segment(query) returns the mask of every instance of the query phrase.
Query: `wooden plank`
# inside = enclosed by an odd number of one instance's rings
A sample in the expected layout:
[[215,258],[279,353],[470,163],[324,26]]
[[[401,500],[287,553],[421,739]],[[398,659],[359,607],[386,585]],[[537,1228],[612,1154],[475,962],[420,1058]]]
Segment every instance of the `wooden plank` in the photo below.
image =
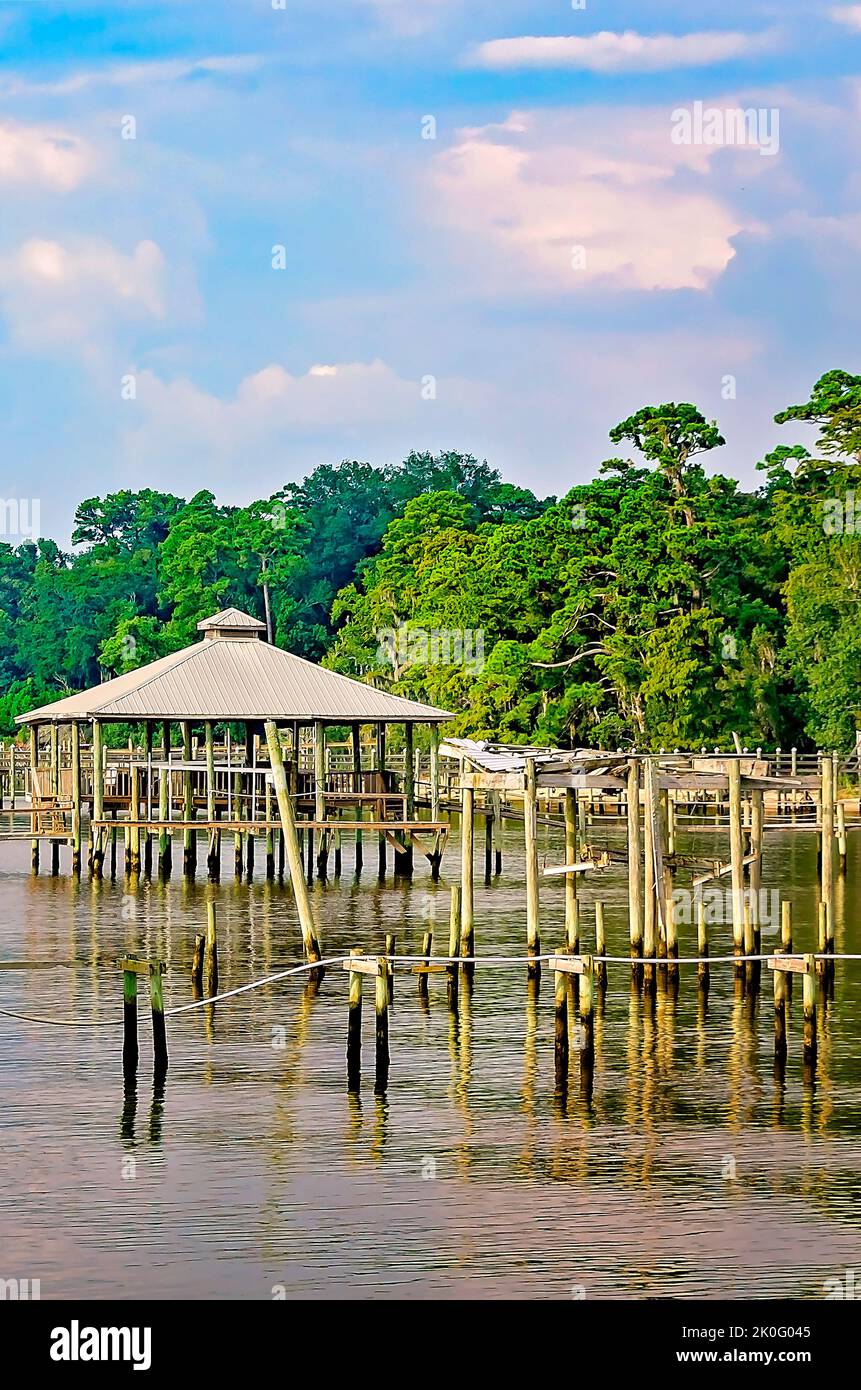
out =
[[573,955],[552,955],[547,962],[547,969],[563,973],[583,975],[586,968],[582,957]]
[[[121,969],[125,972],[149,975],[151,968],[151,963],[147,960],[143,960],[135,958],[121,958],[116,962],[117,968]],[[166,965],[162,962],[158,962],[152,965],[152,969],[158,969],[162,974],[166,972]]]
[[345,971],[377,976],[384,973],[384,964],[378,957],[364,957],[352,954],[349,959],[342,960],[341,965]]
[[[692,886],[695,888],[713,879],[725,876],[732,872],[732,863],[726,863],[722,864],[718,861],[713,861],[713,871],[694,879]],[[742,862],[742,867],[746,866],[758,860],[761,856],[757,853],[753,853],[743,857]]]
[[768,958],[766,964],[769,969],[793,973],[807,974],[811,972],[808,960],[803,957],[790,957],[774,956]]
[[543,876],[562,876],[584,872],[595,869],[600,869],[605,867],[610,863],[609,856],[603,856],[598,860],[592,860],[580,861],[570,864],[549,867],[543,869]]

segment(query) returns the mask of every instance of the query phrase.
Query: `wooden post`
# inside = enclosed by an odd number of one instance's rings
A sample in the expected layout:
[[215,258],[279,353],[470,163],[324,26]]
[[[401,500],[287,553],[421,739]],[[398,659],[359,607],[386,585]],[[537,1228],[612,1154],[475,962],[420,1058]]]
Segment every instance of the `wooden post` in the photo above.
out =
[[460,909],[460,887],[453,883],[450,890],[450,918],[449,947],[448,954],[453,963],[448,968],[447,992],[449,1009],[456,1009],[458,1000],[458,966],[455,959],[460,953],[461,914]]
[[54,799],[59,800],[60,782],[59,755],[58,724],[53,721],[50,725],[50,759],[51,781],[51,792]]
[[750,863],[748,881],[750,891],[749,895],[753,932],[753,941],[754,951],[758,953],[761,945],[761,919],[760,896],[761,890],[764,813],[764,799],[762,790],[754,790],[751,794],[751,821],[750,852],[757,856]]
[[430,728],[430,795],[431,821],[438,821],[440,814],[439,760],[439,727],[434,723]]
[[648,759],[644,766],[644,816],[643,837],[644,859],[644,908],[643,953],[648,963],[643,966],[643,982],[651,988],[656,983],[657,975],[654,960],[658,953],[657,924],[657,886],[655,866],[656,854],[655,850],[656,790],[657,780],[654,776],[652,759]]
[[213,721],[205,721],[205,743],[207,774],[207,797],[208,851],[207,861],[208,875],[211,881],[216,881],[219,875],[220,857],[220,831],[213,829],[216,816],[216,792]]
[[[194,876],[196,853],[196,833],[188,825],[183,831],[183,872],[186,879]],[[194,815],[192,784],[192,772],[186,769],[183,773],[183,820],[190,822]],[[191,723],[184,720],[182,724],[183,742],[183,758],[186,763],[191,762],[192,752]]]
[[[172,808],[171,799],[170,770],[162,768],[159,775],[159,820],[161,824],[159,835],[159,873],[164,878],[169,878],[172,865],[172,843],[169,829],[164,823],[169,820]],[[166,719],[162,724],[162,762],[169,764],[171,750],[170,723]]]
[[243,842],[242,831],[238,828],[242,818],[241,789],[241,774],[238,770],[233,777],[233,819],[237,826],[234,832],[234,875],[236,880],[241,880],[243,873]]
[[[531,956],[540,955],[538,846],[537,841],[537,795],[535,761],[528,756],[525,761],[524,800],[524,820],[526,868],[527,953]],[[529,966],[529,974],[540,974],[540,964],[536,962]],[[574,875],[565,875],[568,879]]]
[[154,1076],[162,1078],[168,1069],[168,1064],[162,978],[165,967],[161,961],[150,962],[150,996],[153,1032],[154,1062]]
[[[596,900],[595,907],[596,947],[596,956],[603,957],[606,952],[604,913],[604,903]],[[607,967],[605,961],[599,959],[596,963],[596,978],[599,990],[605,988],[607,983]]]
[[773,974],[774,1026],[774,1046],[775,1060],[780,1063],[785,1059],[787,1050],[786,1017],[788,972],[775,967]]
[[[629,765],[627,780],[627,829],[628,851],[628,906],[631,955],[635,960],[643,956],[642,862],[642,853],[640,823],[640,765],[633,759]],[[640,968],[634,965],[635,972]]]
[[834,837],[834,768],[832,756],[828,752],[823,752],[821,762],[821,902],[825,905],[826,917],[825,945],[820,949],[834,949],[828,943],[833,940],[834,901],[833,843]]
[[[568,1003],[569,983],[567,973],[556,969],[554,976],[555,1045],[554,1049],[556,1082],[557,1086],[562,1085],[567,1077],[569,1056],[568,1023]],[[559,953],[564,954],[564,948]]]
[[137,1027],[137,974],[131,970],[123,970],[123,1073],[127,1081],[133,1079],[137,1070],[139,1055]]
[[593,978],[593,961],[591,955],[582,956],[583,970],[579,978],[579,1002],[581,1033],[581,1065],[591,1066],[594,1055],[594,1001]]
[[[414,727],[413,722],[407,721],[404,726],[404,790],[406,819],[411,822],[415,820],[415,766]],[[409,835],[405,835],[405,852],[398,857],[402,860],[401,871],[407,877],[412,876],[414,865],[413,842]]]
[[[564,875],[564,918],[567,949],[575,953],[579,950],[579,926],[577,892],[577,875],[573,873]],[[565,788],[563,805],[565,840],[565,865],[577,863],[578,853],[577,812],[577,792],[572,788]]]
[[140,825],[135,823],[140,821],[140,792],[139,771],[138,766],[130,762],[129,769],[130,802],[129,817],[130,822],[126,872],[132,875],[139,875],[141,866],[140,845]]
[[267,823],[265,841],[266,867],[266,880],[273,880],[275,876],[275,866],[274,835],[271,823],[272,817],[272,790],[268,777],[265,786],[265,817]]
[[202,985],[204,962],[204,951],[206,938],[203,933],[195,933],[191,974],[193,991],[199,994],[202,989]]
[[[429,969],[432,952],[433,934],[432,930],[426,930],[423,935],[421,951],[425,966]],[[424,998],[428,997],[428,977],[427,970],[419,973],[417,978],[418,984],[418,994]]]
[[[393,1003],[394,986],[393,982],[394,976],[394,966],[392,961],[387,961],[387,991],[389,1004]],[[396,951],[396,935],[388,932],[385,936],[385,951],[387,957],[395,956]]]
[[803,1057],[805,1064],[815,1064],[817,1045],[816,1032],[816,980],[814,955],[808,954],[804,956],[805,972],[802,977],[803,1007]]
[[847,842],[845,808],[844,800],[838,800],[836,806],[838,837],[839,871],[841,875],[845,875],[847,866]]
[[[377,748],[376,752],[377,768],[383,790],[386,790],[385,773],[386,749],[386,725],[380,722],[377,726]],[[385,879],[386,871],[386,854],[387,844],[385,832],[381,830],[378,834],[378,875],[381,880]],[[383,817],[385,814],[385,802],[381,802]]]
[[71,724],[71,783],[72,815],[71,819],[72,845],[71,867],[73,874],[78,875],[81,871],[81,769],[80,746],[80,724],[74,720]]
[[387,1087],[390,1061],[389,1048],[389,1023],[388,1019],[389,997],[389,965],[383,956],[378,959],[378,973],[375,980],[375,1008],[376,1022],[375,1045],[375,1093],[382,1093]]
[[733,946],[736,954],[740,956],[744,947],[744,886],[741,779],[740,763],[737,757],[731,757],[728,762],[730,848],[731,864]]
[[217,919],[215,902],[210,899],[207,903],[207,922],[205,940],[205,957],[206,989],[207,997],[218,993]]
[[[314,819],[320,823],[326,820],[325,792],[326,776],[326,762],[325,724],[320,720],[315,720],[313,726],[314,784]],[[327,878],[328,864],[328,834],[322,829],[318,829],[317,875],[322,879]]]
[[678,930],[675,907],[673,896],[669,895],[665,900],[666,948],[666,953],[668,964],[668,979],[678,979]]
[[316,933],[307,886],[304,876],[294,814],[287,787],[287,779],[276,726],[273,721],[266,721],[265,729],[271,764],[274,785],[284,836],[287,856],[307,961],[317,961],[321,960],[321,950]]
[[485,809],[485,883],[489,885],[492,875],[493,833],[493,813],[492,809]]
[[[98,720],[94,720],[92,727],[93,789],[92,810],[92,821],[98,821],[104,819],[104,763],[102,727]],[[91,871],[94,878],[101,878],[103,871],[105,832],[103,827],[91,827]]]
[[494,857],[494,873],[498,876],[502,871],[502,810],[501,793],[497,790],[492,790],[491,795],[493,810],[492,830]]
[[701,958],[698,964],[698,980],[703,987],[707,987],[709,980],[709,971],[708,958],[709,952],[708,927],[706,919],[704,902],[701,897],[697,894],[697,954]]
[[474,802],[474,792],[472,787],[463,787],[462,792],[461,821],[461,930],[460,951],[461,955],[470,956],[474,955],[474,911],[473,866]]
[[[361,1074],[361,1034],[363,977],[361,971],[350,971],[349,978],[348,1026],[346,1055],[348,1090],[354,1091],[359,1089]],[[350,952],[351,956],[362,955],[361,947],[353,947]]]
[[[31,827],[35,833],[38,819],[36,807],[37,803],[38,757],[38,726],[32,723],[29,727],[30,777]],[[39,838],[34,834],[31,843],[31,869],[34,874],[39,874]]]
[[[363,783],[361,763],[361,749],[360,726],[354,723],[351,727],[351,737],[353,776],[353,787],[359,798],[363,790]],[[363,816],[363,801],[359,799],[356,806],[355,815],[357,826],[355,833],[355,874],[360,875],[363,867],[363,838],[360,826]]]

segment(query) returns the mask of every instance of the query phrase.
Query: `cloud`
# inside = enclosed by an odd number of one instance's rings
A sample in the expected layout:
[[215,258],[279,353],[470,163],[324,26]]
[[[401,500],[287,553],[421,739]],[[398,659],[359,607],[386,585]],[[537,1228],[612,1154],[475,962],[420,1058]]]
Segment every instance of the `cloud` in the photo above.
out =
[[34,82],[15,76],[0,82],[0,93],[8,99],[24,95],[45,95],[60,96],[73,95],[95,87],[134,87],[176,82],[191,78],[228,75],[240,75],[258,70],[265,59],[257,55],[212,56],[192,60],[178,59],[107,65],[102,68],[84,69],[50,81]]
[[85,141],[63,129],[47,126],[25,125],[8,121],[0,121],[0,185],[17,184],[30,188],[37,186],[60,192],[70,192],[93,173],[96,161],[93,150]]
[[417,37],[427,32],[445,12],[450,9],[457,0],[365,0],[380,23],[398,35],[405,37]]
[[588,36],[533,37],[529,36],[490,40],[477,46],[466,60],[473,66],[501,70],[516,68],[574,68],[606,73],[632,71],[652,72],[675,68],[707,66],[737,58],[747,58],[774,46],[776,35],[774,31],[752,34],[737,32],[698,32],[679,36],[669,35],[645,36],[632,31],[621,32],[602,31]]
[[861,5],[836,6],[830,9],[829,16],[833,21],[861,31]]
[[164,314],[164,257],[157,243],[142,239],[128,255],[101,238],[86,238],[67,244],[33,237],[10,254],[0,257],[0,304],[14,339],[25,348],[72,345],[84,357],[96,352],[105,333],[117,319],[160,320]]
[[[460,131],[455,144],[436,158],[429,175],[426,214],[457,237],[453,253],[468,261],[470,284],[507,294],[531,291],[576,292],[588,287],[642,290],[706,289],[721,275],[734,255],[733,238],[742,231],[759,229],[754,217],[738,213],[707,178],[717,153],[716,147],[674,145],[670,139],[670,111],[656,108],[513,113],[505,123]],[[726,158],[744,160],[750,151],[723,151]],[[745,169],[750,179],[761,176],[750,159]]]

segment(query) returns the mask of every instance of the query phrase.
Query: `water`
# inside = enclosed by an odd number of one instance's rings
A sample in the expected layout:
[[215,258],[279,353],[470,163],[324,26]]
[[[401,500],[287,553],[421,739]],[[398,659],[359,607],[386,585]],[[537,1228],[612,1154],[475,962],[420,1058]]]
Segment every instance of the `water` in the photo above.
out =
[[[447,1009],[444,977],[431,975],[426,1012],[412,975],[397,973],[391,1027],[392,1072],[385,1097],[373,1093],[373,988],[366,980],[362,1091],[351,1098],[345,1086],[346,974],[330,969],[316,995],[298,978],[168,1020],[170,1068],[163,1094],[153,1094],[148,1013],[140,1009],[141,1062],[136,1093],[123,1095],[119,1028],[75,1029],[0,1018],[2,1278],[40,1278],[42,1297],[499,1297],[823,1297],[825,1281],[861,1265],[861,962],[837,966],[834,999],[822,1017],[815,1083],[804,1085],[800,1052],[800,981],[795,986],[785,1081],[774,1076],[769,972],[758,1004],[734,997],[732,967],[713,966],[707,1010],[698,998],[694,968],[682,969],[678,999],[661,989],[653,1010],[631,991],[628,967],[612,965],[606,999],[596,1021],[592,1099],[581,1094],[576,1052],[565,1096],[554,1091],[552,976],[530,993],[521,969],[480,970],[455,1022]],[[146,883],[54,879],[30,874],[28,842],[0,844],[0,918],[3,959],[63,963],[52,968],[0,971],[0,1007],[55,1018],[119,1016],[122,978],[114,963],[124,951],[166,959],[166,1006],[189,1002],[191,947],[212,891],[218,903],[220,987],[225,990],[299,962],[299,930],[290,890],[274,884],[234,885],[228,844],[222,886]],[[454,833],[436,886],[419,855],[412,885],[376,882],[376,844],[366,835],[364,877],[356,884],[346,843],[343,877],[313,891],[325,951],[381,950],[386,931],[396,932],[399,951],[416,952],[429,924],[442,952],[448,936],[448,887],[460,865]],[[520,954],[526,937],[522,827],[507,825],[503,876],[485,886],[482,853],[476,856],[476,949]],[[814,948],[816,840],[807,831],[767,833],[762,882],[793,901],[796,948]],[[580,888],[586,944],[593,940],[593,901],[605,900],[609,951],[626,951],[626,884],[616,865]],[[836,950],[861,951],[857,909],[861,838],[851,835],[847,883],[838,882]],[[563,942],[563,880],[542,882],[543,946]],[[723,837],[680,834],[679,851],[726,855]],[[561,833],[543,828],[547,863],[561,862]],[[729,928],[714,928],[712,952],[728,948]],[[681,950],[692,952],[692,929],[681,927]]]

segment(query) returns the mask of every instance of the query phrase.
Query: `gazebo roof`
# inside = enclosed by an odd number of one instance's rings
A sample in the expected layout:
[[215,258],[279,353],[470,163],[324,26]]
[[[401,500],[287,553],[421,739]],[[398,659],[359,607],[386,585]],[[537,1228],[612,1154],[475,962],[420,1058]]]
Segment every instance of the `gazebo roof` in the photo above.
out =
[[452,717],[449,712],[379,690],[259,640],[264,624],[236,609],[227,609],[197,625],[206,635],[199,642],[90,689],[50,703],[18,717],[16,723],[64,722],[93,718],[108,721],[136,721],[149,719],[258,721],[269,719],[288,721],[321,719],[327,722],[442,722]]

